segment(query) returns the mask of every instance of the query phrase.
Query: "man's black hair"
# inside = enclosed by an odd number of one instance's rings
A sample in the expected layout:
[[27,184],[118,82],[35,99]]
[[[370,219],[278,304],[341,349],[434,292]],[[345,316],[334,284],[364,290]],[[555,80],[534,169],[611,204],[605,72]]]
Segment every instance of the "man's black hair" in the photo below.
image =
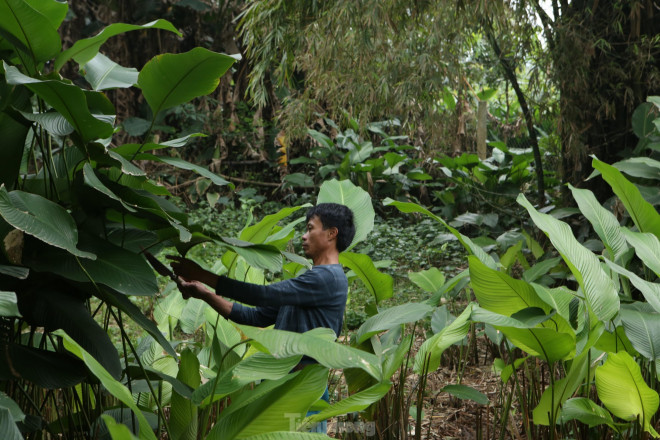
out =
[[353,240],[355,235],[354,214],[347,206],[335,203],[321,203],[309,209],[306,215],[306,220],[309,221],[312,217],[317,216],[325,229],[336,227],[338,231],[336,245],[338,251],[342,252],[347,249]]

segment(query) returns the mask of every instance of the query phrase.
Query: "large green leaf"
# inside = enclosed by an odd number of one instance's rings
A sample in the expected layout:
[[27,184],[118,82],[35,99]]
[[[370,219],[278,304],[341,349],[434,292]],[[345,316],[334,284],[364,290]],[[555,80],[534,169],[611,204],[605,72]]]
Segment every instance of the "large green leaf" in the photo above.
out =
[[75,43],[68,49],[60,53],[57,57],[54,64],[54,68],[57,72],[68,60],[73,59],[79,64],[84,65],[96,56],[101,46],[110,38],[119,34],[135,30],[148,29],[150,28],[168,30],[181,36],[180,32],[167,20],[160,19],[143,25],[136,25],[121,23],[114,23],[107,26],[96,35],[92,37],[80,40]]
[[462,234],[456,229],[451,226],[441,218],[432,213],[426,209],[417,204],[409,202],[400,202],[387,198],[382,202],[386,206],[394,206],[400,211],[406,213],[420,213],[428,216],[440,223],[452,233],[470,254],[474,255],[484,264],[493,269],[497,269],[498,265],[491,256],[487,254],[484,250],[467,237]]
[[573,420],[578,420],[590,427],[594,427],[602,424],[606,424],[614,429],[615,427],[611,414],[605,409],[598,405],[590,399],[583,397],[575,397],[566,401],[561,409],[560,420],[563,424],[567,423]]
[[425,341],[421,346],[415,357],[413,370],[418,374],[435,371],[439,367],[442,354],[444,350],[455,343],[460,341],[466,336],[472,322],[470,319],[474,303],[470,303],[458,317],[450,324],[441,331]]
[[[36,8],[37,4],[20,0],[1,0],[0,5],[0,34],[7,39],[24,53],[29,55],[32,59],[28,66],[34,66],[38,63],[49,60],[61,50],[61,41],[57,29],[59,25],[53,22],[58,19],[42,14],[50,11],[42,11]],[[45,0],[41,3],[47,3],[52,6],[66,10],[66,3],[62,4],[53,0]],[[60,5],[51,5],[57,3]]]
[[[172,396],[170,422],[170,433],[174,439],[183,440],[196,440],[198,435],[198,407],[192,403],[190,399],[174,392]],[[176,378],[192,388],[197,388],[201,382],[201,378],[199,370],[199,362],[195,355],[188,348],[181,353],[179,372]]]
[[146,100],[155,116],[165,109],[188,102],[194,98],[206,95],[214,91],[219,83],[219,79],[232,65],[236,61],[234,58],[198,47],[188,52],[180,54],[165,54],[159,55],[150,60],[142,69],[139,75],[138,84],[141,89]]
[[648,304],[652,306],[656,312],[660,313],[660,284],[647,281],[643,279],[636,274],[608,260],[605,260],[608,266],[614,271],[629,278],[632,283],[642,294],[648,303]]
[[17,304],[17,298],[15,292],[10,292],[0,291],[0,317],[21,317]]
[[282,208],[277,213],[265,216],[261,221],[254,225],[244,228],[241,232],[239,236],[240,239],[254,243],[264,243],[278,223],[280,221],[303,208],[310,207],[310,204],[306,204],[299,206]]
[[93,89],[97,91],[118,88],[129,88],[137,83],[139,72],[134,68],[126,68],[116,63],[99,52],[96,56],[83,66],[85,79],[89,82]]
[[[21,167],[26,139],[28,134],[29,126],[18,121],[5,112],[0,113],[0,133],[2,133],[3,145],[0,149],[0,163],[2,163],[2,167],[0,167],[0,185],[5,185],[8,189],[13,189],[20,171]],[[25,105],[30,106],[29,101],[27,96],[28,92],[21,88],[17,91],[10,91],[9,86],[0,84],[0,95],[24,95],[21,103],[16,102],[11,104],[19,108],[24,108]]]
[[660,238],[660,216],[653,206],[643,198],[638,188],[624,177],[621,172],[612,166],[598,160],[594,158],[593,163],[594,168],[601,172],[602,176],[612,188],[614,192],[621,201],[640,232],[649,232]]
[[0,362],[0,380],[15,380],[20,378],[33,383],[42,388],[49,389],[68,388],[76,385],[87,377],[87,372],[84,365],[77,359],[69,354],[50,351],[14,344],[4,346],[3,362]]
[[181,169],[192,171],[211,180],[215,184],[219,186],[223,186],[227,185],[233,188],[233,184],[232,184],[223,178],[210,171],[206,168],[191,163],[176,157],[162,156],[149,153],[139,153],[134,157],[130,157],[130,159],[141,160],[149,160],[168,164]]
[[250,383],[257,383],[264,380],[277,380],[287,375],[299,362],[302,356],[300,355],[281,358],[277,358],[265,353],[258,352],[243,359],[238,363],[222,372],[219,377],[211,379],[202,385],[193,392],[192,401],[197,405],[205,406],[215,400],[226,396],[239,390]]
[[25,415],[16,402],[10,398],[4,393],[0,391],[0,408],[3,408],[9,411],[10,416],[11,420],[16,421],[22,421],[25,419]]
[[660,276],[660,241],[656,235],[649,233],[642,233],[630,231],[626,228],[621,228],[622,232],[629,244],[635,248],[636,255],[643,261],[645,265],[651,269],[657,276]]
[[150,142],[146,142],[142,144],[135,143],[131,143],[120,145],[111,150],[125,157],[130,158],[142,151],[146,152],[149,151],[170,148],[180,148],[188,144],[190,140],[196,137],[206,137],[206,135],[199,133],[193,133],[182,137],[156,143]]
[[273,383],[264,382],[251,392],[244,392],[240,399],[235,399],[229,407],[222,413],[217,422],[207,436],[207,440],[230,440],[274,431],[295,430],[297,426],[302,420],[311,404],[320,398],[326,388],[328,370],[319,365],[311,365],[291,376],[295,376],[276,387],[277,382]]
[[434,293],[438,291],[445,284],[445,276],[440,270],[435,267],[429,268],[431,269],[408,273],[409,279],[419,287],[427,292]]
[[362,391],[353,394],[322,410],[317,414],[306,417],[301,425],[305,426],[310,426],[315,423],[340,415],[361,411],[384,397],[393,385],[389,382],[383,382],[372,386]]
[[36,327],[42,327],[48,332],[58,329],[62,329],[111,373],[114,377],[119,378],[121,371],[118,352],[104,329],[100,327],[90,314],[83,300],[75,294],[67,293],[52,287],[44,287],[23,293],[19,299],[19,306],[26,321]]
[[660,314],[641,311],[629,306],[622,307],[620,313],[622,322],[627,336],[635,349],[643,356],[654,363],[660,356]]
[[12,415],[8,409],[0,405],[0,438],[7,440],[22,440],[24,439],[14,420],[12,420]]
[[553,245],[563,258],[583,290],[589,307],[600,320],[606,321],[612,318],[619,311],[619,300],[616,288],[613,281],[605,272],[596,256],[575,239],[569,225],[556,219],[549,215],[538,212],[521,193],[517,199],[518,203],[527,209],[534,222],[550,239]]
[[[540,299],[551,307],[567,322],[572,323],[572,328],[576,331],[581,330],[584,323],[584,302],[578,298],[577,294],[569,289],[565,286],[550,289],[544,286],[533,283],[531,284]],[[571,306],[577,304],[577,307]],[[568,331],[563,328],[562,331]]]
[[82,138],[83,142],[108,138],[113,134],[113,125],[103,121],[92,114],[89,109],[88,98],[80,87],[57,80],[41,80],[24,75],[16,68],[5,63],[6,76],[8,84],[19,84],[24,85],[39,96],[47,103],[64,116]]
[[440,389],[441,392],[446,392],[450,394],[463,400],[471,400],[479,404],[484,405],[488,405],[489,401],[488,397],[484,394],[476,389],[466,385],[455,384],[446,385]]
[[[125,374],[133,380],[147,379],[151,381],[163,381],[170,385],[172,390],[185,399],[190,400],[192,396],[193,390],[190,386],[183,382],[181,380],[155,368],[145,365],[130,364],[124,370]],[[160,360],[165,360],[167,368],[175,358],[167,357],[163,357],[160,350],[155,349],[154,356],[158,356]],[[157,362],[149,358],[149,362],[158,366]],[[142,362],[145,363],[147,356],[142,355]]]
[[631,356],[625,352],[618,353],[608,353],[608,357],[605,363],[596,369],[595,381],[598,397],[612,414],[626,421],[632,421],[639,420],[641,427],[655,437],[659,435],[653,428],[651,424],[652,418],[658,409],[659,403],[658,393],[649,387],[644,381],[639,366]]
[[349,252],[342,252],[339,256],[339,262],[343,265],[354,271],[368,290],[378,302],[393,296],[393,278],[389,275],[378,271],[370,257],[368,255]]
[[112,440],[139,440],[134,436],[126,425],[117,422],[109,415],[105,414],[101,416],[107,427],[110,434]]
[[[588,352],[584,352],[579,356],[574,359],[565,378],[556,381],[547,388],[542,395],[539,404],[533,409],[533,416],[534,424],[547,426],[551,425],[557,420],[561,407],[565,401],[571,397],[580,385],[588,380],[589,364],[589,359]],[[550,418],[551,414],[553,418],[552,422]]]
[[99,178],[95,173],[93,168],[90,164],[86,162],[83,166],[83,172],[84,180],[85,184],[95,189],[106,196],[110,198],[119,202],[127,211],[132,212],[136,212],[136,209],[128,205],[99,179]]
[[618,260],[628,249],[625,239],[621,232],[619,222],[614,215],[600,204],[591,191],[583,189],[576,188],[569,184],[569,187],[582,213],[590,222],[610,254],[610,258],[614,261]]
[[336,203],[344,205],[351,209],[354,215],[355,237],[347,249],[349,250],[360,241],[364,240],[373,229],[375,214],[373,207],[371,198],[368,193],[361,188],[356,186],[350,180],[340,180],[332,179],[324,182],[321,187],[318,194],[317,203]]
[[48,111],[50,112],[38,113],[21,112],[24,118],[30,121],[37,123],[47,131],[53,135],[62,137],[70,134],[74,131],[74,127],[70,124],[66,118],[56,111]]
[[523,272],[522,277],[525,281],[529,282],[533,282],[545,275],[552,269],[561,261],[561,257],[552,258],[538,262],[533,266]]
[[76,224],[70,214],[63,208],[57,204],[38,195],[16,190],[8,193],[4,186],[0,186],[0,215],[12,226],[50,245],[63,249],[76,256],[88,259],[95,259],[95,254],[78,249],[78,232]]
[[[551,315],[545,315],[542,310],[537,308],[524,310],[521,313],[529,311],[533,311],[538,313],[531,314],[523,319],[519,319],[516,317],[511,317],[494,312],[478,306],[474,306],[472,312],[471,319],[475,322],[482,322],[497,327],[512,327],[521,329],[534,328],[551,318]],[[515,314],[512,316],[516,316],[520,314]]]
[[137,406],[134,401],[130,391],[121,383],[115,379],[91,356],[71,338],[65,332],[60,333],[64,340],[64,345],[66,349],[81,359],[90,370],[100,381],[106,390],[128,407],[134,412],[135,416],[139,422],[139,437],[143,440],[156,440],[156,436],[151,429],[141,410]]
[[74,257],[53,247],[40,249],[39,255],[28,255],[26,263],[36,271],[55,273],[72,280],[80,282],[88,282],[93,281],[107,286],[125,295],[148,296],[155,295],[158,291],[157,281],[154,272],[145,259],[138,255],[100,238],[85,234],[81,234],[80,245],[81,249],[95,252],[97,256],[96,260],[78,260]]
[[538,328],[522,329],[511,327],[497,327],[512,343],[524,351],[549,363],[565,359],[570,359],[575,355],[576,345],[576,338],[574,334],[562,333],[550,328]]
[[375,334],[392,328],[401,324],[418,321],[423,319],[433,311],[434,307],[421,303],[407,303],[400,305],[391,307],[369,318],[360,327],[356,335],[356,343],[360,344]]
[[[29,273],[29,269],[25,267],[19,266],[15,266],[1,265],[0,263],[0,274],[5,275],[19,279],[23,280],[28,278]],[[6,247],[6,242],[5,245]]]
[[[239,236],[241,240],[253,243],[264,243],[267,239],[277,224],[282,220],[300,209],[312,205],[306,204],[301,206],[284,208],[274,214],[268,215],[256,224],[245,228],[241,232]],[[230,250],[222,256],[222,262],[231,274],[239,254]]]
[[549,311],[548,305],[539,298],[531,284],[521,280],[514,279],[505,273],[491,268],[484,264],[475,256],[469,256],[470,279],[476,297],[481,307],[503,315],[509,316],[523,309],[534,307]]
[[[189,242],[193,236],[186,226],[182,223],[186,221],[186,217],[179,212],[172,210],[172,207],[163,205],[163,199],[155,196],[145,191],[136,190],[120,185],[112,185],[113,192],[127,204],[136,208],[141,211],[155,216],[164,220],[177,230],[180,242]],[[156,227],[151,224],[147,226],[139,225],[140,221],[144,222],[144,220],[135,218],[128,214],[124,213],[114,218],[108,213],[108,217],[120,223],[124,222],[128,223],[135,222],[139,228],[152,230],[165,227],[163,224]],[[109,173],[109,178],[113,175]],[[209,241],[206,237],[204,241]]]
[[658,161],[648,157],[632,157],[612,164],[613,167],[624,173],[634,177],[659,180],[660,178],[660,161]]
[[256,268],[269,270],[273,272],[277,272],[282,269],[283,260],[281,252],[275,246],[264,244],[256,244],[237,239],[226,237],[222,237],[221,242],[229,247],[237,254],[244,258],[249,265]]
[[205,302],[196,298],[190,298],[186,303],[181,313],[180,319],[180,323],[182,331],[189,334],[192,334],[206,322],[205,310],[209,305]]
[[263,348],[275,357],[288,357],[300,354],[310,356],[326,367],[335,369],[344,368],[360,368],[379,381],[382,379],[382,368],[378,357],[370,353],[358,349],[334,342],[335,337],[333,330],[325,329],[324,337],[319,333],[312,330],[301,334],[282,330],[262,329],[240,325],[239,327],[247,337],[252,339],[258,344],[259,348]]

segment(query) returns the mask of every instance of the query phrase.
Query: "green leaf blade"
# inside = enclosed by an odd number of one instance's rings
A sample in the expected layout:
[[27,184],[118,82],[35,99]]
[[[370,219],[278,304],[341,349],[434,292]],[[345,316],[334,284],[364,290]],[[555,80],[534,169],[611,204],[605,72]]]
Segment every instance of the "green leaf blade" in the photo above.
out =
[[154,58],[146,64],[140,72],[138,79],[138,84],[154,115],[166,109],[189,101],[197,97],[209,94],[219,85],[219,79],[235,62],[234,58],[198,47],[186,53],[180,54],[163,54]]
[[53,202],[38,195],[20,191],[8,192],[3,185],[0,189],[0,215],[12,226],[48,244],[65,250],[74,255],[82,258],[91,259],[95,258],[94,254],[80,250],[77,246],[78,240],[78,231],[75,222],[65,209]]
[[633,421],[639,419],[641,427],[654,436],[658,436],[651,424],[651,419],[658,409],[659,403],[658,393],[649,387],[644,381],[639,366],[631,356],[625,352],[618,353],[608,353],[608,357],[605,363],[596,369],[595,381],[598,396],[605,406],[616,416],[627,421]]

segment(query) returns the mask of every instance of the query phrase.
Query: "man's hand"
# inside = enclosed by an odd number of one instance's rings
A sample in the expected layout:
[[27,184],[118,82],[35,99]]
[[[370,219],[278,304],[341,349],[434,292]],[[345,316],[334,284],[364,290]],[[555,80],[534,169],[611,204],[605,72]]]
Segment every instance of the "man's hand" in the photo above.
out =
[[203,268],[195,262],[189,259],[183,257],[172,255],[168,255],[167,258],[171,260],[171,266],[175,274],[187,281],[199,281],[214,289],[219,279],[217,275]]
[[180,278],[178,282],[177,280],[177,285],[184,299],[188,299],[192,297],[200,299],[208,302],[209,298],[215,297],[214,293],[207,289],[201,282],[197,281],[186,281]]
[[186,280],[194,280],[201,281],[207,271],[194,261],[186,258],[174,255],[167,255],[167,258],[172,261],[170,264],[174,273]]

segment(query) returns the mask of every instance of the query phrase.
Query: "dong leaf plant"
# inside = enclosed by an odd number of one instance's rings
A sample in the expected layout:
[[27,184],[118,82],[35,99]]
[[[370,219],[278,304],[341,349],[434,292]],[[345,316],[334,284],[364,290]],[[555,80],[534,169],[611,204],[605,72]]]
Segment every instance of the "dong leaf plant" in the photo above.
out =
[[[115,138],[120,126],[114,107],[102,90],[123,87],[138,87],[150,107],[154,122],[164,110],[212,92],[236,59],[200,48],[181,54],[158,54],[139,70],[119,66],[99,52],[105,42],[113,36],[127,31],[157,29],[180,34],[168,21],[160,20],[143,25],[111,24],[95,36],[78,41],[65,51],[57,31],[68,11],[68,4],[52,0],[42,1],[7,0],[0,2],[0,33],[3,50],[0,89],[0,130],[3,134],[0,179],[0,235],[3,239],[0,267],[0,290],[10,299],[4,300],[0,327],[3,358],[0,369],[2,388],[25,410],[25,417],[4,417],[24,432],[46,426],[49,432],[94,433],[105,407],[104,393],[93,375],[102,370],[105,389],[118,396],[108,384],[121,378],[130,382],[129,368],[134,362],[143,375],[147,373],[134,344],[122,333],[123,359],[106,332],[92,316],[102,313],[107,324],[111,318],[121,326],[126,316],[133,320],[158,342],[162,351],[174,359],[178,355],[153,322],[130,301],[129,296],[153,296],[159,291],[155,274],[140,253],[142,247],[157,250],[166,244],[177,245],[191,241],[195,230],[184,213],[166,199],[170,192],[147,177],[134,160],[153,160],[196,172],[220,186],[229,183],[202,167],[154,151],[177,143],[153,144],[151,129],[139,144],[117,145]],[[85,397],[82,401],[63,389],[59,395],[71,405],[47,415],[41,408],[54,390],[73,386],[82,381],[77,392]],[[58,73],[68,63],[76,63],[91,87],[82,86]],[[66,352],[62,336],[54,331],[62,332],[86,357],[82,360]],[[138,420],[140,438],[155,437],[147,421]],[[96,297],[103,306],[102,311],[90,309],[90,297]],[[131,393],[120,398],[126,405]],[[3,431],[16,432],[3,423]]]
[[[471,323],[496,329],[510,345],[533,357],[510,358],[510,373],[534,358],[548,366],[549,384],[535,401],[529,402],[529,419],[536,427],[525,426],[526,431],[539,433],[538,426],[547,426],[547,438],[558,438],[563,435],[577,436],[581,425],[588,430],[598,426],[607,427],[618,434],[634,434],[634,438],[657,437],[658,377],[660,307],[660,285],[656,282],[660,272],[658,256],[660,249],[660,215],[637,185],[624,176],[622,171],[648,178],[655,161],[649,158],[641,172],[641,161],[629,161],[611,166],[594,158],[593,167],[610,186],[627,211],[623,221],[601,205],[590,191],[569,186],[580,211],[591,224],[596,235],[602,243],[602,253],[596,254],[577,240],[568,224],[538,210],[521,193],[516,201],[527,211],[534,224],[548,237],[553,249],[537,255],[544,257],[525,272],[541,274],[558,265],[552,254],[557,253],[570,273],[570,277],[546,278],[528,275],[519,280],[508,274],[504,266],[434,214],[419,205],[386,200],[385,204],[397,207],[400,211],[421,213],[441,222],[468,250],[470,285],[478,303],[468,307]],[[524,391],[518,386],[514,388],[522,405],[527,402]],[[420,350],[415,361],[417,367],[425,350]],[[421,346],[428,346],[439,333]],[[438,362],[431,362],[429,367],[436,367]]]

